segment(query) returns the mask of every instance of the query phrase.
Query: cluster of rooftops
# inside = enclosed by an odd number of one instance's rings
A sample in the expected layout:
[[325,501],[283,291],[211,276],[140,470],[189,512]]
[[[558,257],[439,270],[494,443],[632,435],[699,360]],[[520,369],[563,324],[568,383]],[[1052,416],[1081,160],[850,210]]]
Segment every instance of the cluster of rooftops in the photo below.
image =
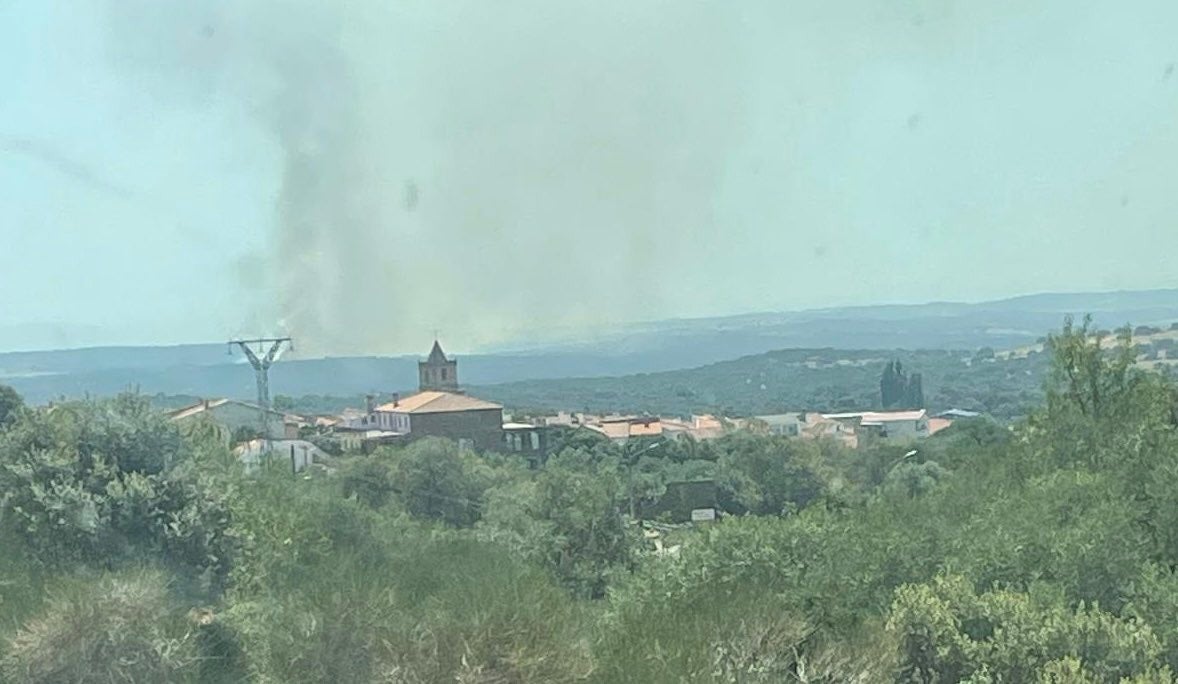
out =
[[[341,435],[352,441],[348,446],[434,434],[463,441],[465,432],[485,432],[490,428],[503,434],[494,438],[509,446],[529,442],[517,435],[552,427],[581,428],[620,442],[635,438],[688,436],[696,440],[712,439],[738,428],[804,438],[833,438],[855,447],[861,437],[868,434],[886,438],[918,438],[932,435],[949,426],[954,419],[978,416],[975,412],[954,409],[931,416],[924,410],[844,412],[840,413],[796,412],[755,416],[750,418],[727,418],[710,415],[694,415],[689,418],[653,416],[598,415],[563,412],[522,422],[503,421],[502,405],[465,394],[458,384],[457,360],[447,357],[436,340],[427,359],[419,363],[419,392],[403,397],[394,394],[392,400],[378,404],[371,397],[365,409],[347,409],[338,415],[307,418],[271,410],[271,439],[296,439],[303,428]],[[226,416],[246,410],[257,416],[257,406],[232,399],[207,400],[171,413],[172,420],[183,421],[202,414]],[[451,414],[444,422],[425,417],[440,414]]]

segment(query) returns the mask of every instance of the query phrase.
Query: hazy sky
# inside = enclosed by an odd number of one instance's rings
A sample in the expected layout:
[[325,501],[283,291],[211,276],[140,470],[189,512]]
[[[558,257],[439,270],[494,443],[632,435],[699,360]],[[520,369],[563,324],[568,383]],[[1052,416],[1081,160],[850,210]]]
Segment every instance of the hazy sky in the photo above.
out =
[[554,329],[584,329],[619,321],[854,304],[989,299],[1027,292],[1178,287],[1178,2],[991,1],[531,2],[236,0],[0,0],[0,350],[97,344],[219,341],[236,334],[290,331],[314,352],[420,352],[435,329],[462,350]]

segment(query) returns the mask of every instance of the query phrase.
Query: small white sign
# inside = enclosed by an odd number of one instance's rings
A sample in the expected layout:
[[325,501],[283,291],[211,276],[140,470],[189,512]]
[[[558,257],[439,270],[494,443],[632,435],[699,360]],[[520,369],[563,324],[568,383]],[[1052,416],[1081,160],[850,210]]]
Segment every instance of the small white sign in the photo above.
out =
[[697,522],[714,521],[716,518],[716,512],[714,508],[703,508],[691,510],[691,518],[692,522]]

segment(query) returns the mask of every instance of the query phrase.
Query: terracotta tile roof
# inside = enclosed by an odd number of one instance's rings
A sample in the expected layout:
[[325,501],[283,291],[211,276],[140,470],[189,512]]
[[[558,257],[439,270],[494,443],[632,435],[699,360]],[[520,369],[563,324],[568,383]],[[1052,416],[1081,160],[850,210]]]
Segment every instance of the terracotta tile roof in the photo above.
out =
[[632,437],[649,436],[658,436],[662,434],[663,430],[661,421],[657,420],[646,422],[632,422],[629,426],[629,434]]
[[477,410],[502,409],[501,405],[461,394],[451,392],[435,391],[423,391],[405,398],[376,407],[377,412],[407,413],[414,414],[468,411]]
[[416,409],[440,397],[443,392],[435,391],[423,391],[416,394],[401,398],[396,401],[378,405],[374,410],[378,412],[412,412]]
[[622,439],[630,437],[630,424],[627,422],[605,422],[597,425],[587,424],[585,427],[599,432],[612,439]]
[[589,423],[586,423],[579,426],[583,429],[589,430],[600,434],[607,437],[612,437],[601,425]]
[[930,418],[928,421],[928,430],[930,436],[950,426],[953,421],[945,418]]
[[616,440],[622,440],[632,437],[655,437],[672,433],[676,431],[682,432],[691,430],[690,426],[684,423],[673,421],[665,421],[657,417],[610,417],[610,418],[584,422],[581,426]]

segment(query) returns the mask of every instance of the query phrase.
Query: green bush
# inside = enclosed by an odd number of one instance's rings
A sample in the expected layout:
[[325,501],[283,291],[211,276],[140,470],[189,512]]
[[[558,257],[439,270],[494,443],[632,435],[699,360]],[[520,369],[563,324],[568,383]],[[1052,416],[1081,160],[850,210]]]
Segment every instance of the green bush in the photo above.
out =
[[140,570],[96,577],[80,576],[62,581],[52,588],[44,609],[31,617],[10,640],[0,667],[6,681],[53,684],[64,682],[108,683],[137,682],[195,682],[199,673],[196,623],[188,619],[183,611],[169,599],[166,577],[158,571]]
[[36,411],[24,411],[0,438],[0,521],[28,549],[30,557],[49,570],[66,570],[79,564],[109,568],[128,560],[159,559],[181,572],[200,578],[206,587],[218,586],[228,572],[234,541],[225,534],[229,525],[225,486],[209,477],[194,460],[199,456],[211,458],[217,447],[189,442],[173,425],[151,410],[144,398],[126,395],[111,400],[79,402]]
[[490,467],[474,453],[460,448],[452,441],[430,437],[414,443],[402,450],[392,451],[391,465],[392,483],[406,509],[416,517],[437,520],[454,527],[463,527],[473,525],[479,518],[483,493],[491,485],[492,475]]
[[395,545],[388,541],[380,553],[339,552],[312,569],[303,582],[285,581],[262,593],[237,596],[226,618],[244,642],[252,675],[260,682],[430,682],[453,681],[504,682],[557,682],[577,680],[591,669],[588,637],[581,632],[580,608],[545,575],[492,546],[461,540],[435,539],[420,531],[417,536],[403,530]]
[[1058,599],[998,590],[978,594],[961,576],[941,576],[928,584],[899,587],[887,627],[902,643],[901,680],[933,683],[971,681],[984,674],[988,681],[1034,681],[1042,670],[1058,672],[1058,660],[1071,657],[1095,681],[1114,681],[1154,671],[1161,663],[1162,644],[1149,626],[1131,619],[1123,620],[1111,614],[1082,604],[1073,609],[1061,604]]
[[647,594],[615,613],[606,621],[597,651],[597,667],[592,682],[710,682],[728,684],[803,681],[819,684],[888,682],[895,669],[897,651],[893,639],[875,623],[836,637],[812,624],[793,601],[773,593],[764,583],[703,583],[674,596]]
[[345,497],[353,497],[371,508],[380,508],[387,504],[392,497],[395,489],[389,465],[385,460],[375,456],[360,456],[346,463],[341,469],[339,476],[342,493]]
[[545,567],[577,596],[598,598],[604,595],[611,575],[631,568],[636,541],[636,531],[628,527],[624,516],[629,504],[623,493],[623,477],[616,461],[600,460],[594,454],[578,450],[565,450],[550,460],[546,468],[530,482],[510,484],[489,492],[480,534],[485,538],[499,541],[516,553]]

